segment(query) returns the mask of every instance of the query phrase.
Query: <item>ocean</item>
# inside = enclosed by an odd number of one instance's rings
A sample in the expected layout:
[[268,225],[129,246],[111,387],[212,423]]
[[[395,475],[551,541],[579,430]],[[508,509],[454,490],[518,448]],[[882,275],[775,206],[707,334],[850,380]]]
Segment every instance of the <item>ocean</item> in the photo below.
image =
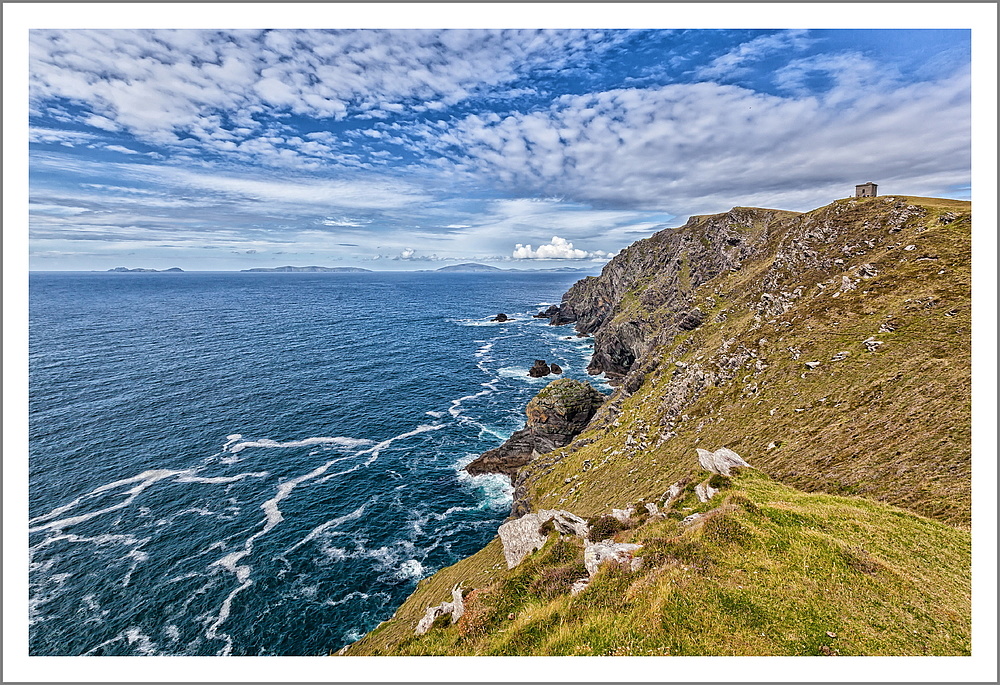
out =
[[[608,385],[586,374],[591,342],[530,315],[555,302],[580,275],[560,273],[35,273],[29,276],[29,646],[31,655],[325,655],[359,638],[391,615],[421,579],[483,547],[509,512],[512,488],[503,476],[468,477],[461,467],[524,425],[524,405],[552,378],[532,379],[526,373],[535,358],[559,363],[567,377],[586,379],[607,393]],[[504,324],[488,321],[500,311],[513,318]]]

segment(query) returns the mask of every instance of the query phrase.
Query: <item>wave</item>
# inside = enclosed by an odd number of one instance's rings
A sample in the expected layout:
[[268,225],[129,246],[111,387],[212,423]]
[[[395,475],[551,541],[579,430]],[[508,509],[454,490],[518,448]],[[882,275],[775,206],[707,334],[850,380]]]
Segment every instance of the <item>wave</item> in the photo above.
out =
[[268,476],[269,472],[265,471],[263,472],[254,472],[242,473],[234,476],[214,477],[181,476],[177,478],[175,482],[182,483],[198,483],[215,484],[230,483],[239,481],[245,478],[262,478]]
[[[405,439],[422,433],[441,429],[445,427],[445,424],[423,424],[412,430],[393,437],[378,443],[369,449],[363,450],[352,456],[357,457],[367,453],[371,455],[365,462],[358,464],[347,470],[328,475],[318,481],[320,483],[325,482],[329,479],[350,473],[360,468],[369,466],[377,459],[381,452],[397,440]],[[339,459],[331,463],[344,460]]]
[[465,470],[466,466],[477,458],[477,454],[468,454],[453,464],[458,481],[465,486],[473,488],[479,491],[481,507],[490,510],[499,510],[510,506],[513,501],[514,488],[509,478],[505,475],[489,473],[490,474],[471,475]]

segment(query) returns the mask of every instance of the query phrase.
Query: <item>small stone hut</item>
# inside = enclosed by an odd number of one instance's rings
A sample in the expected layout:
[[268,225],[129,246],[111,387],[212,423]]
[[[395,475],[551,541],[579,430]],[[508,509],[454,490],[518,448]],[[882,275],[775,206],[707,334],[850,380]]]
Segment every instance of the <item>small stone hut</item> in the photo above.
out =
[[856,197],[877,197],[877,184],[872,182],[868,182],[863,184],[859,184],[855,186],[856,190]]

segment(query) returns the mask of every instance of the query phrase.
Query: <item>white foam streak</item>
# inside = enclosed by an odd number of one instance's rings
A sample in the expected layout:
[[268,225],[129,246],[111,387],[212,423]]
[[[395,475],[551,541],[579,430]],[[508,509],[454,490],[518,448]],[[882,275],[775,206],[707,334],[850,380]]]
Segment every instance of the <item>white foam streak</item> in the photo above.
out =
[[130,495],[121,502],[115,505],[76,516],[61,519],[30,528],[28,532],[33,533],[48,529],[60,529],[86,521],[109,512],[121,509],[127,506],[142,492],[156,482],[173,476],[192,473],[192,470],[171,470],[162,469],[144,471],[136,476],[111,483],[101,486],[63,506],[58,508],[47,514],[30,520],[28,524],[48,520],[68,511],[86,499],[115,488],[134,482],[139,482],[136,486],[124,493]]
[[367,502],[348,514],[329,520],[318,526],[308,533],[304,538],[287,549],[281,556],[285,556],[314,539],[328,529],[338,526],[348,521],[357,519],[361,516],[365,508],[376,501],[378,497],[373,497]]
[[[283,517],[278,505],[285,498],[301,483],[319,476],[326,472],[333,464],[369,453],[373,455],[363,464],[357,465],[337,475],[342,475],[373,462],[378,456],[380,451],[396,440],[444,427],[440,425],[431,426],[421,425],[412,431],[396,436],[355,454],[330,460],[308,473],[280,484],[274,497],[264,502],[261,507],[265,514],[263,528],[249,537],[244,544],[243,549],[229,554],[210,564],[210,566],[219,566],[235,574],[241,585],[227,596],[220,608],[218,616],[205,633],[209,639],[223,638],[228,643],[219,654],[227,655],[231,652],[232,640],[228,635],[218,633],[218,629],[228,616],[233,598],[253,582],[248,578],[251,571],[250,565],[240,565],[239,561],[252,553],[255,541],[269,532],[282,521]],[[312,441],[320,440],[327,441],[335,440],[340,444],[345,440],[355,440],[346,438],[312,438],[302,441],[296,441],[297,444],[320,444]],[[232,450],[244,443],[237,443]],[[372,442],[367,440],[359,444]],[[278,446],[290,446],[285,443]]]
[[157,646],[150,638],[141,632],[139,628],[135,627],[131,627],[112,638],[101,643],[84,653],[84,656],[90,655],[104,647],[124,639],[130,646],[134,646],[140,654],[148,656],[157,654]]
[[267,439],[238,442],[234,444],[226,443],[223,449],[232,453],[238,453],[244,449],[252,447],[275,448],[303,447],[316,445],[329,444],[347,448],[353,448],[372,443],[370,440],[337,436],[339,437],[313,437],[295,441],[283,442]]
[[479,392],[461,397],[455,400],[450,400],[451,406],[448,410],[449,414],[454,417],[458,417],[461,412],[460,405],[464,402],[479,397],[487,395],[496,390],[495,386],[491,383],[483,383],[480,385],[486,389]]
[[414,430],[393,437],[381,442],[366,450],[358,452],[355,456],[360,456],[364,454],[372,455],[364,462],[356,465],[347,470],[327,475],[318,482],[324,482],[332,478],[350,473],[360,468],[369,466],[376,460],[381,452],[395,441],[408,438],[426,432],[440,429],[445,427],[444,424],[436,424],[430,425],[425,424],[417,426]]
[[359,599],[363,600],[367,599],[371,596],[361,591],[353,591],[339,600],[328,600],[324,602],[325,605],[330,606],[337,606],[348,602],[354,599]]
[[265,471],[261,472],[252,472],[242,473],[234,476],[216,477],[181,476],[176,479],[176,482],[183,483],[196,483],[217,484],[232,483],[247,478],[262,478],[268,476],[270,472]]

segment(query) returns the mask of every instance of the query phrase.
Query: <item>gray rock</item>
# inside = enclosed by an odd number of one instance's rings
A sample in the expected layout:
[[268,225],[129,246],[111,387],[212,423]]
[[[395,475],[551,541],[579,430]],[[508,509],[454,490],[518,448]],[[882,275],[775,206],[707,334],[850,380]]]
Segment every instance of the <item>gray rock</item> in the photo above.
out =
[[664,496],[663,510],[668,510],[681,495],[683,492],[683,488],[679,481],[671,485],[670,487]]
[[633,507],[629,507],[626,509],[612,509],[611,516],[621,522],[627,522],[635,512],[635,509]]
[[696,449],[699,459],[699,463],[704,469],[717,474],[727,476],[731,476],[730,469],[734,467],[747,467],[751,466],[736,453],[728,448],[723,447],[713,452],[699,448]]
[[616,543],[609,539],[594,543],[587,542],[584,552],[584,563],[588,573],[591,578],[596,574],[602,564],[612,561],[633,564],[633,552],[641,548],[641,544],[625,543]]
[[576,595],[583,591],[589,585],[590,581],[590,576],[583,578],[579,579],[573,583],[570,591],[571,595]]
[[884,343],[881,341],[875,340],[874,336],[869,338],[863,341],[863,344],[869,352],[874,352]]
[[701,513],[694,513],[682,519],[681,523],[685,525],[689,525],[693,523],[705,515]]
[[710,486],[708,480],[707,480],[695,486],[695,492],[700,502],[708,502],[714,495],[718,493],[717,489]]
[[821,361],[811,361],[803,363],[805,366],[810,369],[814,369],[821,365]]
[[567,511],[557,510],[542,510],[538,512],[526,514],[517,519],[502,524],[498,530],[508,568],[515,568],[528,554],[544,546],[547,537],[540,532],[540,528],[547,522],[551,520],[555,529],[562,534],[573,535],[585,538],[589,532],[589,526],[585,520]]
[[859,266],[857,270],[857,275],[864,279],[869,279],[877,276],[879,273],[876,267],[868,262]]
[[835,362],[843,360],[850,356],[850,351],[840,351],[831,357],[831,361]]
[[425,634],[430,628],[437,618],[447,614],[451,614],[451,623],[454,624],[464,613],[464,602],[460,585],[456,585],[451,589],[452,601],[446,601],[439,605],[427,607],[425,614],[418,623],[415,629],[415,634],[420,635]]
[[654,503],[645,503],[645,507],[648,513],[652,516],[660,516],[658,505]]

